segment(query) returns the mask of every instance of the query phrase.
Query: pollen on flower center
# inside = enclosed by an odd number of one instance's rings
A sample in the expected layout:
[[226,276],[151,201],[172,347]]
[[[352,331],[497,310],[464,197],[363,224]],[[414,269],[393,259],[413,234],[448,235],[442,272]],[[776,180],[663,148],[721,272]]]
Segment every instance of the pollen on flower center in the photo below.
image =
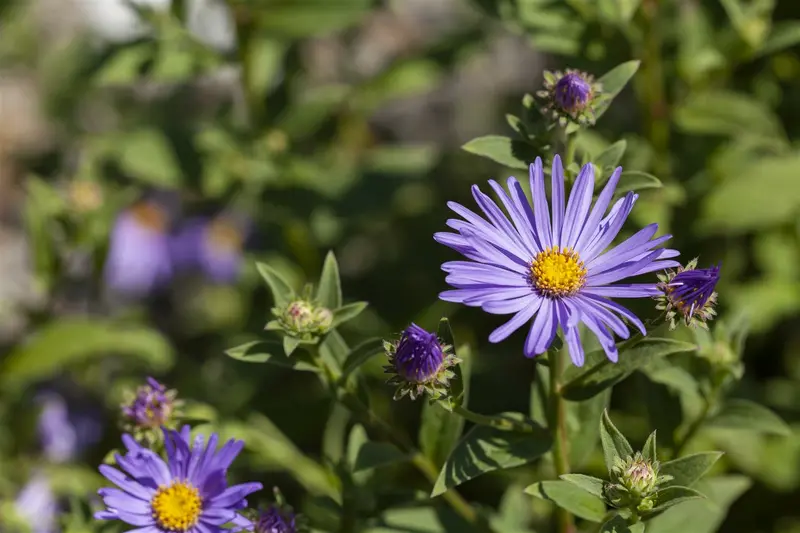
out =
[[531,263],[531,280],[533,284],[543,295],[553,298],[573,295],[584,285],[587,271],[577,253],[569,248],[560,249],[558,246],[546,249],[538,254]]
[[180,532],[186,531],[197,523],[202,510],[202,501],[198,489],[183,481],[176,481],[172,485],[160,487],[154,496],[151,505],[154,519],[166,530]]

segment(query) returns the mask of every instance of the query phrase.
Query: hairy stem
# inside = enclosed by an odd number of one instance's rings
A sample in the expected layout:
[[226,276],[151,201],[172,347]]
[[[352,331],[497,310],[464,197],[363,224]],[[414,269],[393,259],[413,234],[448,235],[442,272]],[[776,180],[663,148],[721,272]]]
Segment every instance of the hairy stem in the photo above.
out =
[[[563,370],[563,354],[558,351],[551,350],[548,354],[550,365],[550,383],[548,423],[554,438],[552,452],[557,477],[569,473],[568,446],[568,439],[566,421],[566,404],[564,399],[561,395],[561,377]],[[557,507],[556,512],[559,533],[576,533],[573,516],[563,508]]]

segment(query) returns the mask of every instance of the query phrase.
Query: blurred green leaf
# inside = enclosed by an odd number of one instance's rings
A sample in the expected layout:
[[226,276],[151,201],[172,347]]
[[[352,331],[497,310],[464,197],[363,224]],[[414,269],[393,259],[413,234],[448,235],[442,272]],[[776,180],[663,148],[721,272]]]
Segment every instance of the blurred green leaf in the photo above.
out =
[[634,455],[633,449],[628,441],[616,427],[611,420],[607,411],[604,410],[600,425],[600,438],[603,450],[605,463],[610,474],[613,466],[617,459],[625,460]]
[[43,326],[28,340],[11,351],[0,369],[0,381],[7,386],[18,387],[51,377],[72,365],[79,364],[93,358],[114,355],[125,355],[137,358],[155,371],[163,371],[171,367],[175,356],[167,339],[158,332],[145,326],[118,323],[99,319],[62,318]]
[[393,445],[388,443],[376,442],[368,441],[359,448],[353,468],[353,472],[358,472],[401,462],[407,461],[409,457]]
[[705,424],[709,427],[714,427],[732,429],[738,429],[782,436],[791,436],[791,430],[783,420],[769,409],[754,402],[742,399],[729,399],[723,406],[720,412],[711,417]]
[[342,30],[357,23],[363,17],[369,13],[371,6],[371,0],[338,0],[334,3],[324,0],[278,0],[259,5],[252,13],[258,18],[257,25],[259,32],[276,37],[298,39],[314,36],[319,37]]
[[342,379],[345,380],[349,375],[374,356],[385,354],[383,340],[380,338],[372,338],[363,342],[351,350],[342,366]]
[[257,270],[268,285],[272,294],[274,302],[276,307],[283,307],[289,304],[294,292],[291,287],[278,272],[268,265],[264,263],[256,263]]
[[645,533],[645,522],[638,522],[635,524],[628,525],[626,520],[621,515],[616,515],[604,523],[601,527],[598,533]]
[[509,412],[502,415],[523,422],[527,422],[539,429],[533,433],[519,433],[497,430],[487,426],[475,426],[461,439],[445,463],[434,486],[431,497],[437,496],[452,488],[486,473],[501,469],[513,468],[530,462],[547,452],[553,443],[548,432],[519,413]]
[[662,511],[685,501],[700,498],[706,498],[703,494],[693,489],[680,486],[671,486],[657,491],[655,497],[655,506],[650,512],[654,513]]
[[300,371],[320,372],[319,368],[296,357],[289,357],[284,354],[284,346],[278,341],[252,341],[236,347],[229,349],[225,352],[229,357],[243,362],[252,363],[264,363]]
[[795,155],[788,157],[773,157],[756,160],[741,168],[739,172],[713,188],[704,200],[700,225],[702,229],[715,233],[737,233],[756,230],[795,220],[800,212],[800,180],[796,179],[800,172],[800,156]]
[[794,46],[800,43],[800,21],[796,20],[788,20],[784,21],[777,21],[773,26],[769,35],[758,50],[756,56],[763,56],[772,54]]
[[93,82],[99,85],[123,85],[132,83],[139,79],[144,64],[152,59],[156,51],[155,43],[151,41],[145,41],[127,45],[119,49],[108,57],[93,75]]
[[562,474],[560,479],[579,487],[583,490],[598,497],[603,497],[603,489],[605,482],[604,480],[583,474]]
[[419,433],[419,442],[422,453],[432,461],[440,469],[452,451],[462,433],[465,422],[464,418],[450,412],[438,402],[434,403],[427,402],[423,405]]
[[114,144],[114,152],[118,155],[120,167],[123,171],[136,179],[156,186],[169,188],[178,186],[181,182],[182,174],[178,161],[173,149],[164,133],[154,128],[142,128],[125,134]]
[[720,452],[702,452],[678,458],[667,462],[661,463],[660,468],[660,474],[672,476],[672,479],[660,485],[663,488],[676,485],[690,487],[709,471],[712,467],[723,454]]
[[614,98],[621,92],[638,70],[640,64],[640,60],[633,60],[621,64],[613,68],[598,79],[598,81],[602,86],[602,99],[596,109],[595,116],[598,120],[607,110]]
[[526,488],[525,492],[538,498],[550,501],[562,508],[579,517],[592,522],[602,522],[606,513],[606,507],[602,499],[569,482],[561,480],[551,480],[538,482]]
[[509,138],[495,135],[489,135],[473,139],[461,147],[466,151],[484,157],[488,158],[507,167],[515,169],[528,169],[528,164],[526,163],[525,156],[526,149],[531,149],[521,141],[513,140]]
[[628,348],[620,349],[619,362],[613,363],[607,359],[603,350],[596,350],[586,355],[586,363],[584,367],[569,367],[565,373],[565,384],[563,388],[563,396],[570,400],[579,401],[588,399],[621,381],[635,371],[649,364],[653,359],[667,356],[676,353],[692,351],[696,349],[695,345],[688,343],[665,338],[656,338],[646,337],[635,342]]
[[363,312],[368,306],[368,302],[354,302],[335,309],[333,313],[333,322],[332,327],[336,327],[344,323],[353,319]]
[[334,311],[342,306],[342,291],[338,265],[336,258],[333,252],[329,251],[326,256],[322,272],[317,286],[316,299],[320,305]]
[[287,357],[291,356],[295,350],[301,343],[300,339],[295,338],[285,334],[282,341],[283,347],[284,352]]
[[730,136],[760,136],[784,143],[785,134],[779,120],[764,103],[749,95],[728,91],[718,90],[716,91],[692,92],[675,110],[675,121],[679,128],[688,133]]
[[617,191],[623,192],[644,190],[645,189],[661,188],[663,185],[661,181],[656,177],[647,173],[638,171],[623,171],[622,173],[617,187]]

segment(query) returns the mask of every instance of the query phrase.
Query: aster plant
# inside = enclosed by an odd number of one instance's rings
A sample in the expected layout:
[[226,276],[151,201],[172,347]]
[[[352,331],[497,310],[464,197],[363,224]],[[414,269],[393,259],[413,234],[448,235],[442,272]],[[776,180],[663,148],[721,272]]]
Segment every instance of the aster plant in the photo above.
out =
[[162,428],[174,428],[179,418],[182,401],[178,400],[176,390],[168,388],[163,384],[149,376],[144,384],[138,387],[135,392],[129,391],[126,398],[121,406],[121,428],[132,435],[137,441],[147,444],[158,443],[163,435]]

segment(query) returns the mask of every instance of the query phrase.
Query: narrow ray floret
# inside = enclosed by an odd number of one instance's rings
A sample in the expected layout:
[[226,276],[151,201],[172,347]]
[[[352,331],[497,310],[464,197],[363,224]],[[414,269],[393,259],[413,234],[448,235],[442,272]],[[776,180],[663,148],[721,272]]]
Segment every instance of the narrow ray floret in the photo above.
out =
[[447,205],[463,219],[449,219],[446,224],[455,231],[437,233],[434,239],[465,256],[469,260],[445,262],[441,268],[448,273],[446,280],[453,289],[440,294],[441,299],[481,308],[490,314],[514,314],[510,320],[492,332],[490,342],[500,342],[530,321],[524,352],[528,358],[545,352],[561,326],[573,363],[582,367],[585,358],[577,327],[581,322],[597,337],[610,360],[617,361],[618,355],[614,335],[627,339],[630,333],[624,319],[646,335],[644,325],[636,315],[610,298],[652,298],[660,293],[656,283],[627,283],[627,278],[677,266],[677,251],[658,247],[672,236],[666,235],[655,238],[657,224],[650,224],[626,240],[609,249],[631,211],[638,196],[630,191],[609,208],[623,169],[617,168],[605,184],[593,206],[594,170],[590,163],[582,168],[567,199],[561,160],[555,155],[552,167],[552,198],[549,206],[546,196],[542,162],[539,157],[530,168],[530,185],[534,202],[529,201],[518,181],[512,177],[507,180],[507,190],[492,179],[488,183],[497,195],[506,212],[476,186],[472,187],[473,196],[486,219],[454,201]]
[[696,326],[707,329],[707,321],[712,320],[716,314],[715,307],[717,296],[715,289],[720,277],[720,265],[704,269],[696,269],[697,257],[684,267],[680,267],[675,271],[669,271],[658,276],[661,282],[658,286],[661,292],[656,299],[660,301],[656,308],[664,310],[671,329],[677,327],[677,320],[682,319],[686,325],[691,327]]
[[237,512],[247,506],[246,496],[262,488],[261,483],[254,482],[228,486],[226,478],[227,470],[243,447],[243,441],[230,440],[217,451],[218,435],[212,432],[207,442],[201,434],[190,443],[190,426],[184,426],[181,431],[165,430],[166,461],[153,451],[140,445],[129,435],[122,436],[127,452],[124,456],[116,455],[115,459],[121,470],[107,465],[100,465],[100,472],[120,488],[103,488],[98,491],[107,509],[96,513],[95,518],[101,520],[120,520],[139,529],[133,530],[139,533],[219,533],[229,530],[224,525],[231,524],[240,528],[252,529],[252,523]]

